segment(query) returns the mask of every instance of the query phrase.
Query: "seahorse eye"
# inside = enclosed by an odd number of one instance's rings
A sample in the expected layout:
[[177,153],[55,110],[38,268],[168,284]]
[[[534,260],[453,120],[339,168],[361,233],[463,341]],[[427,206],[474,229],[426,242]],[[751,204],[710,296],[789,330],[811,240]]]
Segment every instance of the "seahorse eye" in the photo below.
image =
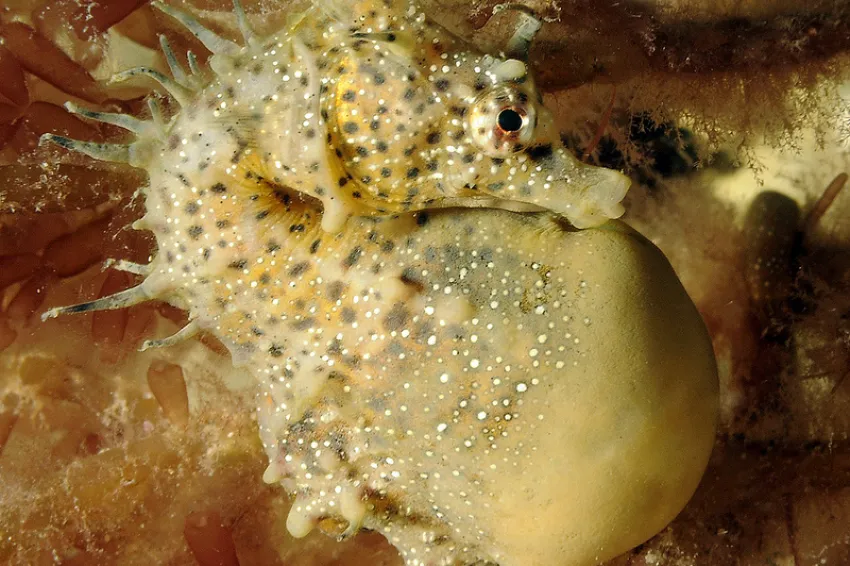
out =
[[499,114],[497,120],[498,126],[505,132],[517,132],[522,128],[524,123],[523,116],[517,109],[511,108],[504,108]]
[[468,115],[468,130],[472,138],[484,153],[493,157],[505,157],[528,146],[535,137],[536,111],[534,105],[528,102],[529,98],[528,94],[512,85],[506,85],[497,87],[481,95],[474,103]]

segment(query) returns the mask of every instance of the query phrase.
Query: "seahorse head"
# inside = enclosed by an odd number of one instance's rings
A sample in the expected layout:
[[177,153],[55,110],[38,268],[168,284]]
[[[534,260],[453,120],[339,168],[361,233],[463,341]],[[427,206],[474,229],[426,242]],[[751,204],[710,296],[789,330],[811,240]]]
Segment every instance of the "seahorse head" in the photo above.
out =
[[520,28],[503,53],[486,55],[429,20],[408,16],[375,29],[353,26],[346,44],[335,48],[338,57],[322,97],[322,111],[328,123],[328,139],[351,182],[350,191],[368,209],[382,211],[404,211],[453,206],[486,206],[524,210],[545,209],[564,215],[577,228],[591,227],[623,213],[620,203],[630,185],[628,178],[616,171],[587,165],[576,159],[564,144],[524,58],[531,39],[527,25]]

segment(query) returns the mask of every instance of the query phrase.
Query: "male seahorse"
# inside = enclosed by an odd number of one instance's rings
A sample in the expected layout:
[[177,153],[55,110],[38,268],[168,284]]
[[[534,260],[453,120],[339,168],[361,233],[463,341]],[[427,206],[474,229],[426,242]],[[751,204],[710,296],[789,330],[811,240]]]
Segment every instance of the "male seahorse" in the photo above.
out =
[[523,60],[537,22],[528,16],[503,55],[483,55],[424,16],[412,3],[400,0],[361,1],[323,0],[278,33],[258,38],[238,4],[236,12],[246,43],[241,47],[212,33],[187,15],[159,2],[154,5],[182,22],[214,53],[206,70],[190,56],[188,73],[163,41],[172,76],[137,68],[116,78],[146,74],[161,83],[181,107],[169,117],[152,104],[150,121],[69,107],[88,118],[120,125],[138,136],[129,146],[93,144],[50,135],[45,139],[99,159],[124,161],[147,171],[146,214],[134,227],[153,231],[159,251],[150,265],[114,264],[147,277],[135,288],[93,302],[50,310],[44,316],[122,307],[156,297],[189,310],[191,323],[172,338],[146,344],[163,347],[205,328],[227,344],[235,361],[257,378],[260,432],[270,461],[264,480],[281,483],[295,498],[286,527],[302,537],[316,525],[341,537],[365,528],[382,531],[412,565],[494,562],[504,566],[588,565],[623,552],[657,532],[677,514],[697,486],[713,442],[717,399],[714,359],[702,321],[666,261],[652,245],[617,221],[628,182],[620,173],[580,164],[563,146]]

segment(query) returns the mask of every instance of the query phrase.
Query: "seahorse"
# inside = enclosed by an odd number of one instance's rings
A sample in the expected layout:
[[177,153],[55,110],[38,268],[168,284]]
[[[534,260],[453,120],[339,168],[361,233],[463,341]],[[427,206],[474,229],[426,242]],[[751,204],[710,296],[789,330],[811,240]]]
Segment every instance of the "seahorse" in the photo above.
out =
[[137,287],[92,302],[48,310],[43,317],[123,307],[157,297],[189,311],[191,323],[171,338],[147,342],[144,347],[166,347],[204,328],[226,343],[235,362],[257,378],[259,431],[270,462],[263,480],[281,484],[295,498],[286,527],[298,537],[318,526],[341,538],[367,528],[382,532],[411,566],[493,562],[504,566],[596,563],[640,543],[666,525],[693,494],[713,443],[717,404],[716,373],[711,347],[698,314],[663,256],[649,242],[616,221],[629,180],[621,173],[580,163],[563,146],[524,60],[538,22],[528,14],[502,54],[485,55],[430,20],[411,1],[322,0],[269,37],[256,35],[238,1],[235,6],[245,45],[219,37],[185,13],[156,1],[155,6],[183,23],[214,54],[203,69],[190,54],[186,70],[163,39],[171,77],[144,67],[120,73],[114,81],[144,74],[162,85],[181,108],[168,116],[152,101],[149,120],[68,106],[87,118],[120,126],[137,135],[130,145],[92,144],[49,134],[43,139],[99,159],[125,162],[146,170],[145,214],[133,227],[153,231],[159,250],[149,266],[118,262],[112,266],[146,276]]

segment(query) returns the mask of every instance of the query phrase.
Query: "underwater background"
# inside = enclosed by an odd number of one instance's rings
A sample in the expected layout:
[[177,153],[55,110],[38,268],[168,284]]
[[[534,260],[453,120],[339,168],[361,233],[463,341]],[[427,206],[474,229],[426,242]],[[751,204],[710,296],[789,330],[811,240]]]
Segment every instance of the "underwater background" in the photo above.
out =
[[[850,6],[842,2],[743,1],[706,3],[684,0],[628,2],[530,0],[524,3],[546,19],[530,60],[564,138],[579,158],[626,171],[633,180],[624,220],[650,238],[669,258],[710,329],[721,376],[721,426],[709,469],[691,503],[664,532],[610,564],[636,566],[849,564],[850,548],[850,189],[844,187],[850,167]],[[252,381],[231,365],[224,347],[208,334],[167,349],[137,352],[144,338],[169,335],[186,323],[184,313],[162,302],[40,323],[44,308],[110,294],[134,284],[134,276],[102,267],[108,257],[146,263],[153,250],[151,237],[126,227],[143,212],[134,194],[144,178],[132,168],[98,162],[55,147],[38,147],[39,136],[49,132],[92,141],[120,141],[117,128],[82,121],[61,107],[68,98],[113,112],[137,113],[151,89],[148,83],[106,85],[111,74],[140,64],[166,70],[157,34],[164,33],[177,53],[205,50],[176,23],[139,0],[97,3],[84,0],[0,1],[0,369],[0,562],[13,564],[400,565],[396,551],[377,534],[362,534],[341,544],[319,532],[295,541],[284,528],[290,501],[282,489],[259,481],[267,463],[255,429]],[[491,15],[496,2],[422,1],[431,17],[485,49],[501,45],[514,24],[509,14]],[[171,1],[231,38],[239,34],[228,0]],[[276,29],[304,2],[244,2],[257,29]]]

